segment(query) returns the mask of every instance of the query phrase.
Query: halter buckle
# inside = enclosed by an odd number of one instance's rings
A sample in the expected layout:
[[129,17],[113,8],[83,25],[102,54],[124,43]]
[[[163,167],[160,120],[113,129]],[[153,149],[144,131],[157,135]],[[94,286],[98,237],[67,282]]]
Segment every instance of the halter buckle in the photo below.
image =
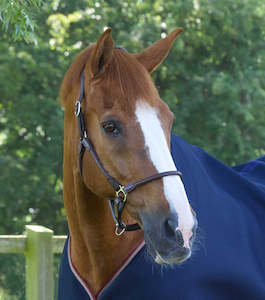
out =
[[79,100],[77,101],[76,101],[74,114],[75,114],[76,117],[78,117],[80,113],[81,109],[81,104]]
[[124,186],[119,185],[119,191],[118,189],[115,193],[116,197],[122,199],[124,203],[125,201],[126,203],[127,195],[127,194],[124,190]]

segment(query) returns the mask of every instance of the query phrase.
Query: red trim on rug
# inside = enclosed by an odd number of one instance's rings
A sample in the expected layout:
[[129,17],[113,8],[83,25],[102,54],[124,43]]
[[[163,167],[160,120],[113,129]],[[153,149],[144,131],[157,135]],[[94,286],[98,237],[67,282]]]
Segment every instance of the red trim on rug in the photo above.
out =
[[69,235],[69,240],[67,252],[68,252],[68,260],[71,270],[72,271],[74,275],[83,287],[91,299],[92,300],[96,300],[96,296],[93,294],[85,280],[80,276],[77,270],[72,262],[71,257],[71,249],[70,245],[71,241],[71,237]]
[[103,286],[99,292],[95,295],[94,294],[91,290],[86,282],[79,274],[71,260],[71,251],[70,247],[71,237],[69,237],[68,250],[68,259],[71,270],[72,271],[74,275],[83,287],[91,299],[92,300],[97,300],[99,296],[103,293],[105,289],[107,289],[110,285],[126,267],[132,260],[140,250],[144,247],[145,243],[145,241],[143,240],[137,244],[137,245],[129,254],[123,261],[121,264],[106,283]]
[[146,241],[142,240],[143,241],[139,242],[135,249],[130,252],[129,255],[125,258],[121,264],[113,274],[109,280],[104,284],[102,288],[96,295],[96,297],[98,297],[103,293],[105,289],[107,289],[110,285],[126,267],[133,259],[137,254],[144,246]]

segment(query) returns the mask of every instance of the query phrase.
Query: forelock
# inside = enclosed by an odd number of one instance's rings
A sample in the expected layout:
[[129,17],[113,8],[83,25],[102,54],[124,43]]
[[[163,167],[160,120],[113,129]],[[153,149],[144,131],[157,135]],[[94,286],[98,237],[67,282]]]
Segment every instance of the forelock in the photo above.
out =
[[122,49],[114,49],[112,59],[110,63],[103,74],[101,79],[104,83],[108,87],[110,91],[114,88],[118,88],[126,101],[132,101],[137,99],[142,98],[148,99],[155,94],[157,94],[156,89],[151,79],[149,74],[141,64],[137,60],[133,55],[129,53]]

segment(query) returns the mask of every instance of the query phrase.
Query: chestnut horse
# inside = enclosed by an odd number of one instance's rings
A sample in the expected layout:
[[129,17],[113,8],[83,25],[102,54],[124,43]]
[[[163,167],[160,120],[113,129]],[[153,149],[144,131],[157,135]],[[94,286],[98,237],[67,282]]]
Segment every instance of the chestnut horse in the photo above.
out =
[[[99,38],[97,42],[91,45],[79,54],[66,73],[61,89],[61,100],[65,109],[64,132],[64,163],[63,167],[64,199],[69,224],[71,261],[75,270],[94,294],[98,293],[124,259],[145,240],[149,252],[157,264],[173,264],[181,262],[189,258],[191,254],[197,223],[195,215],[189,204],[180,174],[177,170],[170,153],[170,134],[174,116],[165,102],[161,100],[150,75],[166,57],[177,36],[183,29],[177,28],[165,38],[156,42],[141,53],[132,54],[120,47],[115,47],[111,35],[111,29],[107,29]],[[138,223],[127,227],[127,223]],[[108,199],[113,199],[109,206]],[[129,233],[123,232],[130,229]]]

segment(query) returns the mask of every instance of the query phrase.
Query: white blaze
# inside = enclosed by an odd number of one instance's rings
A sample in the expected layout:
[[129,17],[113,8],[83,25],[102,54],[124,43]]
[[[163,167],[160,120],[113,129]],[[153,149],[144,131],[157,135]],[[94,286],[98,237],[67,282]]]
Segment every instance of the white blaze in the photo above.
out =
[[[140,125],[145,141],[145,146],[148,151],[150,159],[159,173],[169,171],[175,171],[176,167],[172,157],[159,119],[156,110],[147,103],[139,100],[136,104],[136,118]],[[165,197],[169,204],[171,212],[177,212],[178,218],[178,229],[180,229],[182,233],[185,247],[189,247],[189,240],[192,234],[192,228],[194,224],[193,218],[190,207],[184,187],[184,186],[179,176],[167,176],[162,178],[163,181]]]

